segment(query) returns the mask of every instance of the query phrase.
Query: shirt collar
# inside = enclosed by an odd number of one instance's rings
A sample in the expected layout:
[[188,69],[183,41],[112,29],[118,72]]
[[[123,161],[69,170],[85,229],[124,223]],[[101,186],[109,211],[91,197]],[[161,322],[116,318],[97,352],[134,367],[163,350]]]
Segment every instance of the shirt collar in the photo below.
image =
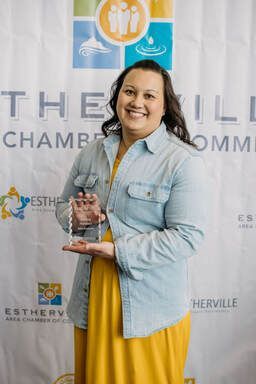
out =
[[[148,136],[142,139],[140,139],[136,142],[145,142],[148,150],[153,153],[154,153],[158,152],[161,148],[161,144],[165,141],[168,136],[168,135],[165,124],[161,122],[161,125],[154,131]],[[103,142],[104,147],[106,148],[115,145],[118,149],[118,147],[120,140],[120,135],[115,134],[111,134],[105,138]]]
[[153,153],[154,153],[158,152],[161,148],[161,144],[167,139],[168,135],[166,129],[166,127],[164,123],[161,123],[161,125],[147,137],[141,140],[145,142],[149,151]]

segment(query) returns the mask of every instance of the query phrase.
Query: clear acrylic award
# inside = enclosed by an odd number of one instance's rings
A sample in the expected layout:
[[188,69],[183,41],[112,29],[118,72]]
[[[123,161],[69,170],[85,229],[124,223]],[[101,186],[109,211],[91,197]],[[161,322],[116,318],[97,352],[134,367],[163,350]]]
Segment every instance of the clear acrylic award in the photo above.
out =
[[75,241],[84,240],[95,243],[101,242],[101,209],[99,203],[93,205],[93,200],[84,197],[82,198],[69,198],[69,246]]

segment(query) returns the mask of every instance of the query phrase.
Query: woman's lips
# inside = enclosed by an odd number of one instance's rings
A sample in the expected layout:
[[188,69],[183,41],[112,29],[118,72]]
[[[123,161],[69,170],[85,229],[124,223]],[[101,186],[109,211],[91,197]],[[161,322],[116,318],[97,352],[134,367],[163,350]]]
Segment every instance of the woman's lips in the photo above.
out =
[[148,115],[147,114],[139,111],[129,110],[125,110],[128,112],[129,116],[135,119],[139,119],[144,117]]

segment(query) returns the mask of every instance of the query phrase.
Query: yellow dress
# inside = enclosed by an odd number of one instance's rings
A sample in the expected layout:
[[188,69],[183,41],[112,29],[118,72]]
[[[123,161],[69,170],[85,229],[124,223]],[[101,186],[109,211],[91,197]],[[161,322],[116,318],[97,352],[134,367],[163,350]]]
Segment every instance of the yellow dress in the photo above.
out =
[[[183,374],[189,341],[190,329],[190,313],[175,325],[157,332],[147,337],[139,338],[124,339],[122,335],[122,312],[118,273],[115,263],[111,260],[95,257],[92,264],[90,287],[88,318],[88,329],[85,330],[75,327],[75,384],[184,384]],[[102,240],[106,241],[113,241],[111,231],[109,228]],[[120,161],[116,159],[112,173],[113,180]]]

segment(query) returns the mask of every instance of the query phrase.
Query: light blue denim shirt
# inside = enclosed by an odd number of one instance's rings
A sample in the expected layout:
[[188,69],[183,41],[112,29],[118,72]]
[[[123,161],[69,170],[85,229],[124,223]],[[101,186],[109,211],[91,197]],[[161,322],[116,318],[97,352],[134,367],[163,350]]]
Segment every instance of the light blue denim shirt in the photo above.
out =
[[[64,230],[68,231],[68,200],[70,196],[77,196],[77,192],[95,193],[99,196],[103,210],[108,215],[103,225],[103,233],[111,226],[114,241],[122,304],[123,338],[144,337],[178,322],[189,311],[188,274],[187,259],[196,252],[203,239],[207,213],[206,201],[207,199],[205,166],[197,150],[166,131],[165,125],[161,124],[159,128],[146,138],[136,141],[125,154],[118,169],[110,189],[110,177],[119,146],[120,136],[113,134],[104,139],[99,139],[87,145],[76,158],[56,209],[57,218]],[[87,321],[91,255],[80,255],[74,279],[73,287],[67,311],[69,316],[78,327],[87,329]]]

